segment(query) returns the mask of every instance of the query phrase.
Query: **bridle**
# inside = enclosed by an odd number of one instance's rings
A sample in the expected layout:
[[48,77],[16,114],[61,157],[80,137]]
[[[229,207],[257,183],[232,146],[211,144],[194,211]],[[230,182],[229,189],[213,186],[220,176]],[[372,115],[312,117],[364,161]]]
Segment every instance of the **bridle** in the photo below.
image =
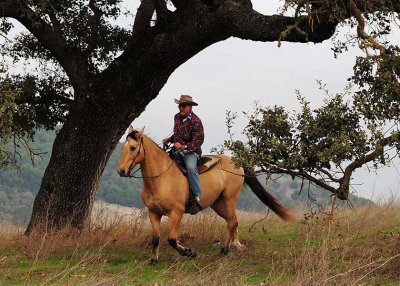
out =
[[[143,145],[143,150],[145,154],[145,151],[143,143],[143,137],[141,137],[141,139],[139,143],[139,147],[137,152],[136,153],[136,154],[131,163],[129,166],[128,171],[132,170],[134,164],[136,160],[140,153],[141,148]],[[132,175],[130,173],[129,176],[130,178],[135,176],[132,176],[141,169],[140,168],[136,170]],[[129,135],[128,136],[129,138]]]
[[[134,172],[127,177],[132,178],[157,178],[161,176],[165,173],[171,168],[174,163],[174,160],[171,160],[171,164],[168,167],[168,168],[158,175],[152,176],[137,176],[133,175],[136,174],[140,169],[140,167]],[[142,156],[145,156],[145,147],[143,143],[143,137],[141,137],[138,150],[130,165],[128,170],[132,170],[131,169],[140,153],[140,151],[143,145],[143,151],[144,155]],[[130,136],[129,134],[128,137]],[[131,138],[133,139],[132,136]],[[136,140],[135,138],[134,140]]]

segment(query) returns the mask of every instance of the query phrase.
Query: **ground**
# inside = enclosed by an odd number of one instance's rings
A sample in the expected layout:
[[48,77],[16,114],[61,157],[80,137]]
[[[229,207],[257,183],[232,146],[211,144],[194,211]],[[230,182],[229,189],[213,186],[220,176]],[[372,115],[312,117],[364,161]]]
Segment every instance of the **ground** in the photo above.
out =
[[194,248],[199,256],[195,258],[180,257],[166,242],[167,218],[163,222],[159,265],[149,265],[151,234],[146,212],[102,204],[96,205],[91,225],[80,234],[70,231],[52,235],[35,234],[29,237],[23,236],[23,229],[15,226],[4,225],[0,226],[0,285],[192,285],[400,285],[400,218],[400,204],[392,202],[379,205],[373,205],[355,210],[337,210],[333,216],[327,211],[319,210],[306,213],[297,213],[295,221],[288,223],[281,221],[271,213],[239,213],[239,234],[246,247],[244,251],[233,250],[227,255],[219,255],[219,242],[225,235],[225,223],[210,210],[195,216],[186,215],[182,224],[180,239],[182,243]]

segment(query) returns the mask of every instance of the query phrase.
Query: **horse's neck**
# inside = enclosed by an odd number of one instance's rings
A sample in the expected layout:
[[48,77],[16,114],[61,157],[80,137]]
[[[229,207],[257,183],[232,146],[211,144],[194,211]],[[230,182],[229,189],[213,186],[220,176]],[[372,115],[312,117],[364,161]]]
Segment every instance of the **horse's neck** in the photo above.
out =
[[144,152],[145,157],[141,164],[142,175],[145,177],[159,176],[163,172],[164,172],[169,168],[173,168],[177,166],[170,166],[175,165],[172,160],[162,149],[146,136],[145,135],[143,143]]

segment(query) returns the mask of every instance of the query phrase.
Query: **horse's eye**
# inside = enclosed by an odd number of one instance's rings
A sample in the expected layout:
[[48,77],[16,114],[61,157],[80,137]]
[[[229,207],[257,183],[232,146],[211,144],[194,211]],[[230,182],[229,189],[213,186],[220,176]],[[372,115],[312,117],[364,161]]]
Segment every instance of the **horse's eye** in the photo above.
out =
[[131,151],[135,151],[136,147],[132,146],[130,146],[130,149]]

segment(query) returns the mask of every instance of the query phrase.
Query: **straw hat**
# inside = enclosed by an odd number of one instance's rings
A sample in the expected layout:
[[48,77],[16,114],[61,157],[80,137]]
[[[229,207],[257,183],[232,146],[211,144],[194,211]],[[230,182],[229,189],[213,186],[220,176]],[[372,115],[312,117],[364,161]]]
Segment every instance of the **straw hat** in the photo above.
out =
[[181,95],[180,99],[178,100],[179,99],[174,99],[175,103],[178,104],[185,104],[193,106],[197,106],[198,104],[191,99],[193,98],[189,95]]

